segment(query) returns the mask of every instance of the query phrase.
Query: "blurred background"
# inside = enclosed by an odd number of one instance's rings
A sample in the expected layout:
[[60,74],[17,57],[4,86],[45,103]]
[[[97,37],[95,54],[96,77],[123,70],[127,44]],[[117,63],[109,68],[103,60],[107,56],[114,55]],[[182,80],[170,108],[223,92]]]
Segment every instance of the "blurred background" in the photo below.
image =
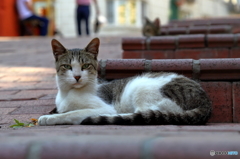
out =
[[[161,21],[161,25],[167,24],[171,20],[170,14],[174,8],[171,7],[172,0],[98,0],[99,10],[100,8],[100,14],[98,14],[101,24],[100,31],[96,33],[93,32],[94,26],[97,16],[96,12],[94,8],[94,4],[91,5],[91,35],[97,34],[99,36],[104,35],[126,35],[129,33],[138,35],[142,35],[141,31],[144,21],[144,17],[147,17],[152,20],[159,17]],[[50,22],[48,28],[48,36],[58,35],[64,37],[77,37],[77,32],[75,18],[76,0],[32,0],[35,14],[48,18]],[[224,17],[240,17],[240,0],[183,0],[185,1],[178,6],[178,17],[175,19],[200,19]],[[0,5],[0,36],[20,36],[18,15],[15,0],[1,0]],[[38,31],[34,29],[34,35],[38,35]]]

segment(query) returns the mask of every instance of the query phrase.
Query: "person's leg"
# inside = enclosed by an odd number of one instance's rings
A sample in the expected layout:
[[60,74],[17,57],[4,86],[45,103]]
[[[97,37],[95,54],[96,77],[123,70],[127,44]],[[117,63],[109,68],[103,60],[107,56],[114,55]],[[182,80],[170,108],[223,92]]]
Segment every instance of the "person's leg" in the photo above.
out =
[[47,35],[48,31],[48,26],[49,20],[47,18],[41,17],[34,15],[32,15],[32,16],[26,19],[27,20],[37,19],[38,20],[41,22],[40,25],[40,35],[43,36]]
[[78,34],[80,37],[81,33],[81,21],[82,17],[81,12],[81,8],[82,7],[78,6],[76,12],[76,18],[77,22],[76,20],[77,24],[77,28]]
[[90,10],[90,6],[84,6],[84,17],[86,29],[86,34],[89,35],[89,22]]
[[48,34],[48,30],[49,20],[48,19],[43,17],[39,17],[39,19],[42,23],[42,25],[40,25],[40,35],[44,36]]

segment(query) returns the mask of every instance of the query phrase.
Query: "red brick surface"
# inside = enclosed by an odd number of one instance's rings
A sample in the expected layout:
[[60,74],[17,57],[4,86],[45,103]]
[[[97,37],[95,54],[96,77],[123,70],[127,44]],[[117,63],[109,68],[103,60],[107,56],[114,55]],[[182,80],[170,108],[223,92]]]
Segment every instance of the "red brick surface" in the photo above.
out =
[[45,112],[51,112],[51,110],[52,110],[56,107],[54,103],[52,105],[48,106],[42,106],[44,105],[38,106],[32,105],[32,106],[25,108],[27,107],[21,107],[10,112],[9,114],[11,115],[26,114],[50,114]]
[[[147,38],[146,37],[144,42],[146,46],[145,48],[141,47],[134,47],[138,43],[142,45],[144,39],[140,42],[134,38],[125,38],[122,42],[123,56],[124,60],[129,58],[132,59],[136,58],[149,59],[179,59],[190,58],[194,59],[209,58],[240,58],[239,49],[240,34],[193,34],[191,35],[165,36],[159,36]],[[173,51],[176,52],[172,55],[166,56],[166,51]],[[133,41],[135,42],[132,48],[125,49],[128,45],[132,45]],[[129,40],[131,43],[128,43]],[[164,57],[163,55],[164,52]]]
[[[140,158],[141,153],[141,149],[139,147],[143,141],[147,139],[146,137],[142,137],[138,136],[136,137],[118,136],[117,140],[115,136],[101,136],[93,138],[90,136],[82,136],[77,139],[76,137],[68,138],[68,140],[64,139],[61,139],[58,141],[53,142],[52,140],[45,142],[42,146],[42,151],[44,151],[45,152],[41,154],[41,157],[46,159],[57,158],[68,158],[68,156],[71,156],[71,158],[97,158],[101,159],[112,158],[129,158],[136,159]],[[111,150],[108,149],[111,148]]]
[[208,47],[233,47],[234,45],[234,35],[232,34],[220,34],[212,35],[208,34],[207,37]]
[[[233,137],[228,137],[229,140],[222,138],[221,137],[217,139],[210,136],[198,136],[195,138],[189,141],[189,137],[185,136],[181,136],[181,137],[165,138],[159,137],[158,139],[154,140],[152,144],[153,147],[150,154],[154,158],[175,158],[177,155],[177,158],[186,159],[200,159],[204,158],[204,159],[219,158],[230,158],[229,156],[225,155],[221,155],[210,156],[210,152],[211,150],[220,151],[225,151],[228,149],[234,150],[239,152],[238,141]],[[170,149],[175,151],[171,151],[172,153],[169,152],[169,148]],[[236,158],[239,156],[232,156],[232,158]],[[225,143],[227,143],[232,143],[229,145]]]
[[233,109],[232,96],[232,84],[229,82],[202,82],[201,84],[203,88],[208,94],[212,103],[213,108],[212,113],[212,115],[209,121],[211,123],[216,123],[220,122],[225,123],[223,122],[231,123],[233,119],[232,116],[233,116],[232,107]]
[[143,57],[142,53],[143,55],[143,52],[141,51],[124,51],[122,55],[122,58],[127,59],[142,59]]
[[175,43],[176,45],[176,40],[175,36],[166,36],[162,37],[150,37],[150,41],[149,46],[150,44],[150,50],[162,50],[162,49],[166,50],[171,49],[171,50],[176,48]]
[[6,115],[14,111],[16,108],[1,108],[0,116],[1,115]]
[[145,61],[143,60],[127,59],[129,60],[107,60],[106,67],[106,78],[109,79],[121,78],[128,77],[134,75],[138,73],[140,73],[145,69],[144,64]]
[[205,19],[195,19],[179,20],[173,20],[169,22],[169,26],[176,26],[174,27],[183,26],[210,26],[225,25],[227,24],[232,25],[239,25],[240,21],[240,19],[238,18],[209,18]]
[[171,50],[157,51],[152,50],[150,51],[143,51],[142,54],[142,58],[147,59],[173,59],[174,53],[175,52]]
[[[240,48],[232,48],[230,51],[230,57],[233,58],[238,58],[240,55]],[[239,44],[239,46],[240,46],[240,45]]]
[[205,25],[196,26],[192,25],[186,26],[177,26],[179,27],[173,26],[162,26],[161,31],[161,36],[166,35],[171,35],[192,34],[212,34],[235,33],[239,33],[239,26],[232,26],[228,24],[220,25],[213,25],[203,24]]
[[178,48],[204,48],[205,46],[205,36],[200,34],[198,35],[179,35],[178,38]]
[[240,33],[236,34],[235,33],[235,37],[236,45],[239,46],[240,46]]
[[176,35],[183,34],[187,34],[188,29],[184,27],[180,27],[182,28],[168,28],[166,34],[169,35]]
[[[16,159],[25,159],[27,156],[28,150],[30,145],[30,141],[29,143],[25,143],[27,142],[21,139],[23,138],[17,138],[19,139],[11,140],[7,140],[10,142],[8,143],[2,141],[0,144],[1,149],[0,154],[1,158],[3,159],[7,159],[11,158]],[[17,141],[18,143],[22,143],[22,145],[20,146],[17,145]]]
[[[223,125],[212,124],[205,126],[143,126],[97,126],[55,126],[47,131],[48,127],[42,127],[28,128],[15,130],[14,133],[5,130],[1,134],[10,134],[4,138],[1,138],[0,147],[0,155],[2,159],[9,158],[46,158],[96,158],[166,158],[213,158],[210,154],[210,150],[221,151],[240,151],[239,146],[239,134],[236,132],[240,130],[239,125]],[[229,156],[220,156],[223,158],[229,158]],[[48,132],[48,136],[43,136],[46,132]],[[15,150],[15,154],[11,152]],[[235,158],[239,156],[231,156]],[[216,154],[215,158],[218,157]]]
[[174,60],[168,59],[170,60],[152,60],[152,71],[157,72],[157,71],[174,72],[182,74],[189,77],[192,77],[192,60],[190,59],[176,60],[178,61]]
[[[99,74],[105,74],[107,79],[127,77],[141,73],[147,71],[155,71],[153,72],[159,71],[176,72],[185,75],[189,77],[195,77],[195,73],[199,74],[199,80],[206,80],[210,81],[219,80],[226,80],[224,81],[233,80],[238,80],[240,76],[239,72],[240,70],[240,58],[233,59],[229,58],[225,59],[204,59],[196,60],[199,64],[199,70],[193,70],[194,64],[192,59],[158,59],[148,60],[151,67],[148,69],[146,69],[146,60],[142,59],[133,59],[111,60],[107,60],[106,65],[102,70],[100,70]],[[104,73],[101,72],[104,70]]]
[[1,101],[0,104],[0,108],[16,107],[25,107],[38,106],[42,106],[53,105],[55,101],[53,100],[55,99],[50,99],[46,100],[27,100],[11,101]]
[[7,91],[8,94],[5,94],[6,91],[2,92],[0,92],[0,94],[4,94],[1,96],[0,95],[0,100],[4,101],[5,99],[5,101],[10,100],[35,100],[50,94],[52,94],[56,95],[57,91],[55,90],[25,90],[21,91]]
[[190,35],[191,34],[206,34],[210,33],[210,29],[209,26],[190,26],[188,31]]
[[[239,33],[239,26],[234,26],[228,25],[224,24],[226,25],[222,25],[208,26],[209,25],[201,26],[190,26],[185,28],[185,27],[183,26],[175,28],[174,27],[175,32],[169,32],[172,28],[165,29],[161,34],[164,35],[168,35],[185,34],[218,34],[235,33]],[[185,32],[184,30],[185,29]]]
[[227,49],[178,49],[180,50],[176,50],[174,55],[175,55],[174,59],[187,59],[191,58],[192,59],[197,59],[195,60],[199,59],[212,58],[229,58],[229,50]]
[[200,59],[200,66],[201,72],[200,79],[203,80],[209,80],[226,79],[230,80],[237,79],[235,80],[239,79],[240,62],[240,58],[235,58],[237,59]]
[[145,38],[143,37],[139,38],[141,37],[137,38],[133,38],[131,39],[127,38],[123,38],[122,40],[122,44],[126,44],[127,45],[122,45],[122,48],[125,50],[142,50],[146,49]]
[[228,25],[216,25],[218,26],[208,27],[208,33],[214,34],[225,33],[236,33],[240,31],[236,30],[237,29],[240,27],[235,27]]
[[240,123],[240,95],[239,97],[240,93],[240,82],[234,82],[232,88],[233,86],[233,122],[238,123]]

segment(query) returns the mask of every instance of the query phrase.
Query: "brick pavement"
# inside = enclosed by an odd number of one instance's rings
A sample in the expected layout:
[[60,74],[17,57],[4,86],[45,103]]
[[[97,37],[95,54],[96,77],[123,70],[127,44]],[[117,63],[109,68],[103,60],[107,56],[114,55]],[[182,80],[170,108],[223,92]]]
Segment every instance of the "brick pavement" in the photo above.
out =
[[[236,123],[226,124],[227,123],[210,124],[203,126],[135,126],[73,126],[67,125],[46,127],[48,126],[13,129],[8,127],[13,123],[13,119],[17,119],[23,122],[29,121],[32,118],[38,118],[41,114],[46,114],[54,108],[54,100],[56,93],[56,87],[54,77],[54,61],[51,51],[50,44],[51,38],[23,38],[17,39],[0,38],[0,137],[0,159],[15,158],[21,159],[60,158],[137,158],[214,158],[210,156],[210,150],[221,151],[240,151],[239,140],[240,142],[240,124]],[[117,59],[121,58],[121,37],[101,37],[101,42],[99,59]],[[58,39],[68,48],[84,47],[89,42],[91,38],[80,38]],[[217,157],[226,158],[239,158],[239,156],[229,156],[225,155]]]

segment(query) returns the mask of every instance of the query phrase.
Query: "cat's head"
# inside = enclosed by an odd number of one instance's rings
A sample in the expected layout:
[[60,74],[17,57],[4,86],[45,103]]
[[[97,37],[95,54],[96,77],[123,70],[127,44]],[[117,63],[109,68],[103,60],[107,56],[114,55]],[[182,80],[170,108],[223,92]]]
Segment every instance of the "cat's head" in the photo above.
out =
[[142,31],[143,35],[148,37],[153,36],[157,36],[159,34],[160,30],[160,22],[159,18],[156,18],[153,22],[151,21],[147,18],[145,18],[145,23],[142,29]]
[[55,63],[57,75],[57,82],[59,87],[72,88],[81,88],[89,84],[93,84],[96,80],[97,74],[98,61],[97,60],[98,51],[100,42],[98,38],[94,38],[84,49],[67,49],[58,41],[54,39],[53,39],[51,43],[54,57],[55,57]]

